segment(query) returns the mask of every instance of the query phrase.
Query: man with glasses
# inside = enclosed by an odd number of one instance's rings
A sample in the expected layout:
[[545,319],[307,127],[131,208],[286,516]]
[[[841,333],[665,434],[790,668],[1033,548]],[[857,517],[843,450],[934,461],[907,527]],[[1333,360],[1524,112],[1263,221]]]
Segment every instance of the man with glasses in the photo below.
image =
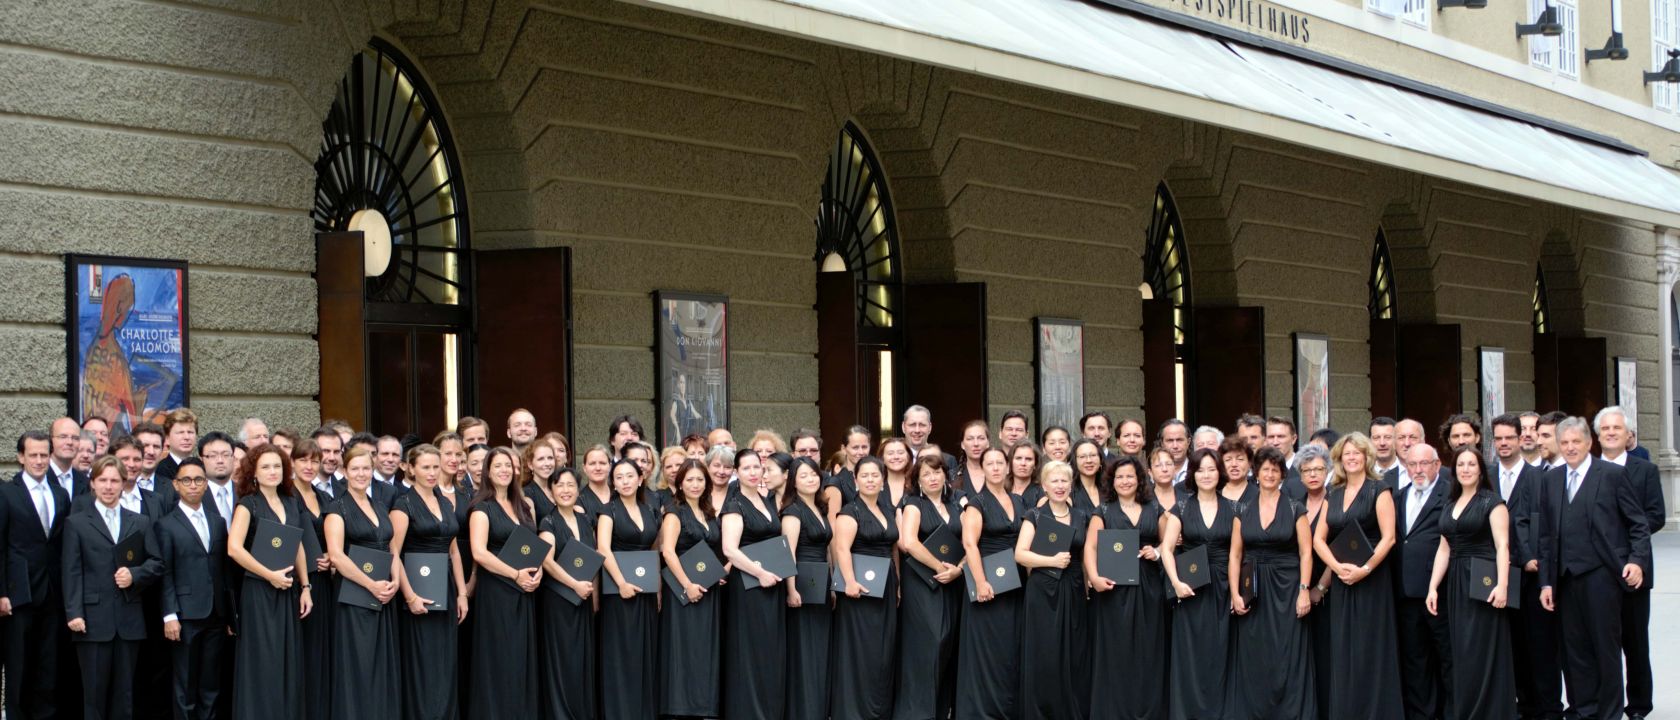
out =
[[1427,612],[1426,601],[1435,558],[1441,542],[1440,522],[1446,507],[1449,483],[1440,473],[1441,463],[1435,448],[1427,443],[1417,442],[1410,446],[1404,457],[1408,483],[1395,490],[1396,549],[1391,555],[1396,564],[1396,615],[1400,651],[1401,689],[1405,716],[1410,720],[1425,720],[1443,716],[1449,706],[1451,669],[1451,646],[1445,617]]
[[1539,602],[1538,559],[1538,522],[1536,501],[1544,473],[1540,468],[1525,461],[1524,446],[1535,431],[1525,427],[1521,418],[1536,414],[1526,413],[1521,417],[1510,413],[1493,419],[1490,432],[1496,461],[1489,471],[1497,474],[1496,489],[1507,506],[1510,519],[1509,542],[1511,564],[1522,573],[1520,607],[1508,608],[1506,613],[1510,623],[1519,711],[1523,718],[1561,718],[1562,681],[1558,661],[1557,616],[1543,609]]
[[172,487],[178,499],[175,511],[164,517],[156,526],[160,549],[166,569],[161,587],[162,636],[168,644],[173,676],[171,687],[175,718],[212,718],[221,693],[232,603],[223,572],[227,550],[227,530],[203,504],[209,481],[201,460],[190,458],[180,463]]
[[816,432],[807,428],[799,428],[791,435],[791,454],[795,457],[806,457],[821,466],[821,457],[822,440]]

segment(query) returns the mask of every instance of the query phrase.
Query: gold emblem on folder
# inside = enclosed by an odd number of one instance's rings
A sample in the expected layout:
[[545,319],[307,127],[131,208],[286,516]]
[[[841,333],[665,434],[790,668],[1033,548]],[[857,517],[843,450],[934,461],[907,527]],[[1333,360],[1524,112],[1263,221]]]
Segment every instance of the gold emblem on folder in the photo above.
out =
[[373,571],[374,567],[371,561],[363,564],[361,568],[364,573],[370,573]]
[[1482,579],[1482,584],[1486,587],[1490,587],[1493,585],[1493,581],[1491,577],[1484,576]]
[[695,568],[697,572],[704,572],[706,569],[706,563],[702,561],[701,562],[697,562]]
[[576,568],[581,568],[584,563],[583,558],[579,557],[573,559],[573,566]]
[[126,560],[131,561],[135,560],[135,554],[133,550],[129,550],[126,554]]
[[1000,567],[996,568],[995,573],[996,577],[1004,577],[1005,573],[1005,568],[1000,566]]
[[1057,541],[1057,534],[1053,532],[1048,535],[1049,541],[1053,543]]
[[282,542],[280,538],[276,537],[271,539],[271,547],[277,549],[282,546]]
[[428,566],[422,566],[419,571],[420,577],[428,577],[431,573],[431,568]]
[[1118,553],[1123,551],[1124,549],[1123,543],[1119,542],[1113,543],[1113,552]]
[[646,574],[646,568],[642,567],[636,567],[635,570],[635,575],[638,577],[644,577]]
[[1189,567],[1189,572],[1193,574],[1198,572],[1199,565],[1193,562]]
[[939,548],[939,553],[943,555],[945,554],[949,554],[950,550],[948,544],[942,544]]
[[522,545],[519,552],[523,555],[529,555],[531,550],[530,545]]

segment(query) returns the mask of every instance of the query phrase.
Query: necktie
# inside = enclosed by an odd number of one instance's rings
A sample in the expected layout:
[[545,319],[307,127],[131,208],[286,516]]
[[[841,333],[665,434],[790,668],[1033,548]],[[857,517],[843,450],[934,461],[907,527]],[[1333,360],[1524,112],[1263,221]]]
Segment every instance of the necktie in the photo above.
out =
[[1507,469],[1501,469],[1501,496],[1503,500],[1508,501],[1510,500],[1512,486],[1514,482],[1513,477],[1513,472]]
[[209,535],[206,521],[202,508],[190,514],[195,529],[206,551],[210,550]]
[[52,519],[50,494],[44,482],[35,484],[35,492],[37,509],[44,533],[50,534]]
[[104,512],[107,526],[113,541],[119,540],[119,527],[117,517],[117,509],[113,508],[106,508]]
[[217,488],[216,495],[218,508],[222,516],[225,526],[230,530],[231,522],[232,508],[228,496],[229,491],[226,487]]
[[1575,469],[1570,469],[1568,475],[1568,501],[1572,503],[1579,488],[1580,472]]

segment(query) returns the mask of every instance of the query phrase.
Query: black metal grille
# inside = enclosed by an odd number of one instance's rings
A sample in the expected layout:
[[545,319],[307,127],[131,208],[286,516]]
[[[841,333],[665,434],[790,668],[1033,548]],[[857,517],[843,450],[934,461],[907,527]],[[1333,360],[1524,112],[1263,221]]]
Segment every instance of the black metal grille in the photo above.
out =
[[857,316],[860,327],[893,328],[899,300],[901,272],[896,222],[885,177],[875,156],[857,128],[848,123],[839,135],[831,154],[816,223],[818,262],[835,252],[843,259],[846,269],[854,275],[857,292]]

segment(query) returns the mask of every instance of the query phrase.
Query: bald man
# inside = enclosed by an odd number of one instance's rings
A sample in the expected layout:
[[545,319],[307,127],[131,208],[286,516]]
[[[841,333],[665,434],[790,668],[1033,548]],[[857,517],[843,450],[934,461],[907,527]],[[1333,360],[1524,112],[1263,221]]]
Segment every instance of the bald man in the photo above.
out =
[[1425,720],[1445,716],[1451,691],[1451,648],[1445,616],[1429,613],[1425,604],[1435,557],[1441,542],[1440,521],[1447,506],[1450,481],[1439,473],[1442,463],[1434,447],[1421,441],[1411,444],[1404,453],[1405,485],[1394,486],[1396,549],[1390,556],[1395,562],[1395,586],[1397,626],[1399,642],[1402,697],[1405,717],[1409,720]]
[[[1383,480],[1389,488],[1401,488],[1411,482],[1405,460],[1409,455],[1410,449],[1416,445],[1424,443],[1425,433],[1422,423],[1408,418],[1395,423],[1394,445],[1396,456],[1403,461],[1383,474]],[[1438,474],[1446,476],[1445,467],[1439,467]]]

